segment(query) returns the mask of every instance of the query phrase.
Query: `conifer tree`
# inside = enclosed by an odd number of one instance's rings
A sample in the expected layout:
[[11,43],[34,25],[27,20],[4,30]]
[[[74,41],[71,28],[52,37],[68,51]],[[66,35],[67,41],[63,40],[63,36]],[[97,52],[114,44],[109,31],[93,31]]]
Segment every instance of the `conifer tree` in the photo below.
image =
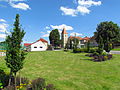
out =
[[[15,89],[16,87],[16,76],[17,72],[23,68],[23,62],[25,58],[25,53],[21,48],[22,38],[23,38],[25,34],[24,30],[22,30],[19,22],[19,14],[17,14],[15,19],[13,31],[12,30],[11,34],[6,37],[7,50],[6,51],[6,57],[5,59],[7,67],[10,68],[10,75],[14,76],[15,80]],[[9,82],[10,84],[10,79]],[[11,77],[10,78],[11,80]]]

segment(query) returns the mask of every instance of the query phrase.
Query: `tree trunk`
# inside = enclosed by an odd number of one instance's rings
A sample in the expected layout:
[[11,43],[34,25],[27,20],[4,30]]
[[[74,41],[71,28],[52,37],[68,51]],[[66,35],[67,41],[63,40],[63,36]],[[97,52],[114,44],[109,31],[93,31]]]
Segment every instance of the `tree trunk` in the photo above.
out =
[[9,87],[11,85],[11,81],[12,71],[10,70],[9,82],[8,85]]
[[20,86],[21,84],[21,79],[20,70],[19,72],[20,82]]
[[16,72],[14,75],[15,86],[15,90],[17,90],[16,87]]

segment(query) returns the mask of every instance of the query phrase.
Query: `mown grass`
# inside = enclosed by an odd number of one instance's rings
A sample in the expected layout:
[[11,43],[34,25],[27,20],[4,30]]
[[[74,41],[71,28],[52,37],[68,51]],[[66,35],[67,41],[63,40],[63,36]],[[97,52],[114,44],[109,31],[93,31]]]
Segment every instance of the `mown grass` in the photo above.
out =
[[[103,62],[95,62],[88,60],[92,58],[86,57],[85,58],[85,53],[79,53],[75,54],[70,52],[56,51],[46,51],[44,52],[30,52],[26,57],[24,67],[21,71],[21,75],[24,77],[26,77],[32,80],[38,77],[41,77],[46,79],[47,83],[53,83],[56,87],[59,90],[120,90],[120,59],[119,61],[120,55],[114,55],[113,59]],[[7,67],[5,66],[4,57],[0,58],[0,68],[5,69],[3,70],[8,71]]]
[[114,48],[113,51],[120,51],[120,47],[116,47],[118,48]]

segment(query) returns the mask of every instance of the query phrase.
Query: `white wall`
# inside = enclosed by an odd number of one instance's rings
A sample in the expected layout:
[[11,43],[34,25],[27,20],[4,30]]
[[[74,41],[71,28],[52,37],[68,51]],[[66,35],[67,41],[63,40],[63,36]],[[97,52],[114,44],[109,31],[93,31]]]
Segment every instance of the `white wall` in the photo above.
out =
[[[47,43],[40,41],[37,42],[31,45],[31,51],[43,51],[47,50],[48,46]],[[38,48],[35,48],[36,47]]]

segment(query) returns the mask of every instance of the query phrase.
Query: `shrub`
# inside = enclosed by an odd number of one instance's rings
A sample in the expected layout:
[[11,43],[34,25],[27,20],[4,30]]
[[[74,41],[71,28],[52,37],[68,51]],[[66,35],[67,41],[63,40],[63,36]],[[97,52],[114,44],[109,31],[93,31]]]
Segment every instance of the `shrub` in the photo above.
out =
[[98,51],[98,49],[96,48],[91,48],[90,47],[89,52],[87,48],[77,48],[73,49],[73,52],[76,53],[86,52],[87,53],[93,53]]
[[46,90],[55,90],[55,89],[53,84],[49,84],[46,86]]
[[95,62],[96,61],[104,61],[109,60],[113,57],[111,56],[113,55],[109,54],[105,56],[103,55],[93,56]]
[[107,56],[107,53],[106,52],[102,52],[103,57],[104,56]]
[[72,52],[76,53],[87,52],[87,49],[85,48],[76,48],[72,50],[74,51]]
[[[16,82],[17,86],[25,86],[29,84],[29,79],[25,77],[16,77],[16,80],[17,84]],[[21,82],[21,83],[20,84],[20,82]]]
[[98,52],[94,52],[93,55],[94,56],[98,56],[100,54]]
[[3,89],[5,90],[15,90],[15,87],[13,86],[8,86]]
[[93,61],[104,61],[109,60],[113,57],[111,56],[113,55],[104,53],[101,55],[99,53],[95,52],[93,53],[84,55],[86,56],[93,57]]
[[5,87],[8,85],[9,78],[9,74],[7,74],[2,70],[0,68],[0,82],[4,88]]
[[36,78],[38,79],[33,80],[31,84],[32,84],[32,90],[44,90],[45,86],[46,86],[45,79],[41,78]]
[[92,53],[97,52],[97,48],[90,48],[89,53]]
[[107,56],[109,61],[113,56],[112,55],[112,54],[108,54]]

